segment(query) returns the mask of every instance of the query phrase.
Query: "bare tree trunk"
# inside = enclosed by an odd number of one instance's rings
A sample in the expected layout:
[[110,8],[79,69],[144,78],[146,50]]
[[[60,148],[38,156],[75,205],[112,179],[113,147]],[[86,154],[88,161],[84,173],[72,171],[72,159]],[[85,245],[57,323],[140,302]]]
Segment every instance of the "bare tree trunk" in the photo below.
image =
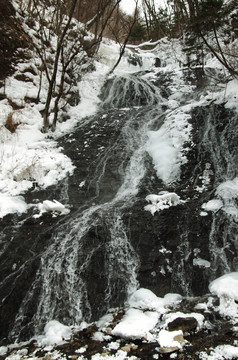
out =
[[53,71],[52,75],[50,79],[46,103],[44,111],[43,120],[43,132],[47,132],[49,128],[49,113],[50,105],[52,97],[53,90],[56,82],[57,72],[58,71],[59,59],[65,37],[70,26],[75,8],[78,0],[72,0],[71,6],[68,17],[68,20],[65,26],[61,35],[58,40],[54,62]]
[[41,90],[42,86],[42,79],[43,73],[41,68],[40,75],[40,80],[39,87],[36,100],[37,102],[38,103],[39,103]]

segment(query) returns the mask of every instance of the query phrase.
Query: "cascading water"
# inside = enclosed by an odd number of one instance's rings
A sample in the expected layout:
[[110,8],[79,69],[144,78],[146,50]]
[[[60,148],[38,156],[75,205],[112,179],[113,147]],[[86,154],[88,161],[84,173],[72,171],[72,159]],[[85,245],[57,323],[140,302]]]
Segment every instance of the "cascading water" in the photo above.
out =
[[142,77],[138,74],[129,74],[122,76],[115,77],[108,80],[106,85],[102,94],[103,106],[104,108],[111,107],[119,108],[137,106],[145,105],[145,106],[157,104],[162,98],[157,88],[147,79]]
[[[238,224],[236,219],[223,209],[200,217],[202,204],[215,197],[214,191],[221,183],[236,178],[237,153],[235,146],[238,137],[234,129],[237,116],[222,105],[217,106],[211,103],[207,106],[191,105],[193,96],[190,92],[177,95],[181,102],[171,98],[167,101],[161,95],[168,96],[174,91],[181,89],[181,78],[176,87],[174,80],[166,77],[163,70],[150,76],[145,72],[116,76],[108,80],[102,90],[101,97],[102,103],[96,115],[86,120],[70,135],[60,140],[66,154],[72,158],[76,167],[74,173],[64,184],[34,196],[56,198],[72,207],[71,213],[57,220],[48,215],[36,220],[30,215],[14,227],[15,217],[3,229],[1,236],[1,258],[2,266],[0,315],[3,322],[1,337],[9,340],[26,339],[41,332],[48,321],[56,319],[66,324],[77,324],[84,320],[89,321],[96,320],[110,308],[123,305],[129,294],[139,287],[149,288],[159,296],[176,291],[184,295],[198,295],[206,292],[209,280],[225,272],[237,270],[237,255],[238,249],[236,238]],[[158,178],[154,164],[148,152],[148,131],[158,131],[168,115],[176,128],[176,119],[170,117],[180,107],[179,117],[189,118],[188,123],[193,127],[191,143],[182,144],[188,162],[175,163],[177,167],[181,165],[180,177],[168,183]],[[153,215],[145,209],[147,195],[170,192],[177,193],[184,202],[157,212]],[[172,147],[177,151],[179,141],[171,142]],[[172,137],[167,129],[166,138]],[[176,131],[187,131],[178,127]],[[185,109],[186,100],[190,106]],[[162,156],[168,156],[167,149]]]
[[[42,252],[39,266],[34,279],[20,306],[11,334],[11,338],[17,338],[29,333],[41,333],[45,323],[52,319],[57,319],[65,323],[77,324],[84,319],[88,321],[97,319],[110,307],[122,305],[125,299],[138,287],[137,274],[140,260],[128,237],[128,231],[123,221],[124,211],[132,206],[146,171],[145,165],[147,132],[154,119],[150,117],[150,107],[153,103],[158,109],[158,117],[161,112],[160,106],[154,104],[162,98],[154,94],[159,93],[157,89],[147,83],[143,86],[143,81],[134,77],[134,81],[122,78],[126,86],[122,87],[122,79],[106,85],[106,92],[110,92],[111,101],[104,102],[102,107],[115,106],[115,98],[123,109],[128,105],[129,97],[129,91],[133,105],[139,106],[142,98],[144,102],[148,102],[147,113],[139,107],[135,110],[133,116],[128,108],[118,113],[120,128],[116,133],[114,141],[109,140],[97,160],[96,166],[90,166],[90,174],[86,182],[88,188],[92,193],[91,201],[89,195],[84,206],[73,213],[55,229],[51,237],[49,246]],[[108,177],[112,176],[112,172],[118,186],[106,187]],[[92,125],[91,130],[96,138],[101,125],[99,119],[96,130]],[[88,150],[90,161],[94,160],[90,154],[90,145],[88,141]],[[101,115],[102,122],[107,122],[106,115]],[[116,157],[117,163],[113,164]],[[85,133],[85,129],[79,129]]]

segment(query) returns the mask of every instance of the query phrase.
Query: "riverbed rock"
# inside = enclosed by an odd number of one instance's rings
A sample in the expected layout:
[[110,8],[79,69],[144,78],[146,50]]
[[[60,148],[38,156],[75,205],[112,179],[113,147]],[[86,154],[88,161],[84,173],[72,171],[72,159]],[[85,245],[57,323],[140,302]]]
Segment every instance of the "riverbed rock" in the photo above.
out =
[[189,332],[193,331],[194,332],[197,328],[198,324],[197,320],[193,317],[179,317],[174,320],[168,323],[168,327],[169,331],[181,330],[184,332]]

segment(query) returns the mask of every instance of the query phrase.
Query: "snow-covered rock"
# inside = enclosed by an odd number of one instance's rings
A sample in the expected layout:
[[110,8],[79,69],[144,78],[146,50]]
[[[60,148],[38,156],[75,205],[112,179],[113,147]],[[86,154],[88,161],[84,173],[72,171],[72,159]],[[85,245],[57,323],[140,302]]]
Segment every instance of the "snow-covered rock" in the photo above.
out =
[[56,320],[51,320],[51,321],[47,323],[44,329],[44,335],[38,337],[38,345],[42,346],[50,345],[59,344],[65,341],[65,340],[69,340],[72,334],[72,332],[71,328],[62,324]]
[[150,211],[153,216],[155,213],[168,208],[172,206],[176,206],[180,204],[184,203],[176,193],[166,193],[159,195],[151,194],[146,197],[146,201],[151,202],[151,204],[145,206],[144,208],[146,211]]
[[203,204],[202,207],[203,210],[207,212],[208,211],[216,212],[222,208],[223,204],[224,203],[220,200],[218,199],[214,199],[209,201],[208,202]]
[[220,304],[219,305],[218,310],[222,316],[230,318],[235,322],[237,321],[238,317],[238,304],[235,302],[238,301],[238,272],[233,272],[224,275],[218,278],[210,283],[209,288],[210,292],[218,296],[220,300]]
[[0,218],[2,218],[6,215],[10,213],[16,213],[21,214],[27,211],[28,207],[23,197],[21,196],[10,196],[6,194],[0,194]]
[[50,201],[51,200],[46,200],[41,203],[38,204],[39,214],[34,215],[35,218],[37,218],[41,216],[43,214],[48,212],[57,213],[55,214],[65,215],[69,213],[71,211],[68,209],[62,204],[56,200]]
[[153,292],[148,289],[140,288],[131,295],[128,301],[129,305],[132,307],[139,309],[164,311],[164,299],[162,298],[157,297]]
[[218,297],[222,297],[225,296],[235,300],[238,301],[238,272],[233,272],[224,275],[216,279],[210,283],[209,288],[210,292],[217,295]]
[[150,332],[155,326],[158,321],[159,317],[159,313],[152,311],[144,311],[137,309],[129,308],[120,323],[116,325],[112,332],[113,335],[122,337],[123,338],[136,339],[140,339],[145,338],[149,340],[153,337]]
[[160,352],[163,353],[169,353],[178,350],[182,349],[183,345],[184,347],[185,341],[183,336],[183,332],[181,330],[175,331],[160,330],[158,337],[158,341],[160,345]]

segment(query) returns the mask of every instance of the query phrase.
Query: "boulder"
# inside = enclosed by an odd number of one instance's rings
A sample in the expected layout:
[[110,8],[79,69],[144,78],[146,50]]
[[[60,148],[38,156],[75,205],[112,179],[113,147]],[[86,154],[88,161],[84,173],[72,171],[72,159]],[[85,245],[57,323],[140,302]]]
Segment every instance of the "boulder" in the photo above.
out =
[[198,325],[198,324],[197,320],[193,317],[179,317],[174,320],[168,323],[168,327],[169,331],[181,330],[184,332],[194,332],[196,329]]

